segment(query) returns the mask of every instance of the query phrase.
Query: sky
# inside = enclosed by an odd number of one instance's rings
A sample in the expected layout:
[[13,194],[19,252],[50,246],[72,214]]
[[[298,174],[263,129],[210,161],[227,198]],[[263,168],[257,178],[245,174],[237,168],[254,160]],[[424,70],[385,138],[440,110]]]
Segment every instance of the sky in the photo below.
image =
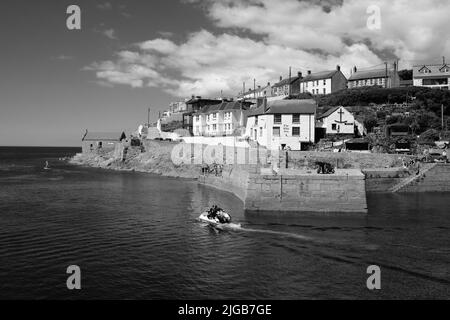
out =
[[[212,97],[238,95],[244,81],[248,89],[256,78],[257,85],[276,82],[280,76],[287,77],[290,66],[293,74],[310,71],[316,72],[333,69],[339,64],[347,77],[355,64],[360,69],[380,66],[386,61],[400,60],[400,68],[409,68],[413,64],[442,62],[442,56],[450,57],[450,18],[450,0],[228,0],[150,0],[111,0],[107,1],[79,0],[2,0],[0,4],[0,146],[79,146],[84,131],[132,131],[147,120],[147,108],[151,107],[151,120],[155,122],[159,111],[165,110],[170,102],[183,100],[193,95]],[[67,6],[77,4],[81,10],[81,30],[69,30],[66,25]]]

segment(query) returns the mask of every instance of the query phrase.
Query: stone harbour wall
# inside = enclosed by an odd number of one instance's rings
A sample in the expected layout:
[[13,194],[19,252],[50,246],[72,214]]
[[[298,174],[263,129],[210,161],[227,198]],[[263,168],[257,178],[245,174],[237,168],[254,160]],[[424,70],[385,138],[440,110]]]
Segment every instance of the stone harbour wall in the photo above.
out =
[[221,176],[204,176],[199,178],[200,183],[233,193],[243,201],[245,210],[252,212],[271,212],[278,214],[283,212],[308,213],[367,213],[367,207],[365,185],[365,178],[360,170],[340,170],[334,175],[321,175],[314,173],[304,173],[296,175],[287,175],[261,174],[257,168],[251,167],[236,167],[224,170]]
[[364,175],[358,170],[343,170],[338,172],[334,175],[305,174],[286,176],[280,175],[264,176],[251,174],[249,178],[245,203],[245,209],[249,211],[257,211],[302,212],[343,213],[367,213],[367,207]]

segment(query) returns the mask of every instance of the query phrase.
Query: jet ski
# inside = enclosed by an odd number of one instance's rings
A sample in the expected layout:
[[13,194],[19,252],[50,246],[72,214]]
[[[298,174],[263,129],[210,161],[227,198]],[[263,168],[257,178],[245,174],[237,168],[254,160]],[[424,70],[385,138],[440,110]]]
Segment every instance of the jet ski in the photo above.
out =
[[231,216],[221,208],[216,205],[215,205],[210,208],[201,214],[199,218],[200,221],[208,223],[211,225],[215,226],[222,225],[229,225],[231,222]]
[[212,217],[208,212],[204,212],[200,215],[199,220],[213,225],[230,224],[231,222],[231,216],[227,213],[223,211],[219,211],[216,215],[217,216]]

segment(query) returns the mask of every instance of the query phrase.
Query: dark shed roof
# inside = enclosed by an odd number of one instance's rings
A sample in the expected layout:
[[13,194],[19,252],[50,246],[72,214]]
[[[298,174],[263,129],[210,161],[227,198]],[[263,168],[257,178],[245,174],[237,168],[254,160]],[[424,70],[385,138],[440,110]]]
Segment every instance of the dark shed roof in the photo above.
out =
[[126,136],[124,132],[86,132],[83,138],[82,137],[82,141],[116,141],[120,142],[121,140],[126,139]]

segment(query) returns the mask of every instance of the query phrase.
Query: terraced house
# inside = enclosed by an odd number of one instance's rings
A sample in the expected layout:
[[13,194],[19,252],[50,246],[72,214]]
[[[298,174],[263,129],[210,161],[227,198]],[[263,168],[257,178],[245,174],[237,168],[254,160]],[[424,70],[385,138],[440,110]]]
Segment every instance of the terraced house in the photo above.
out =
[[307,75],[299,81],[299,93],[310,93],[314,95],[323,95],[332,93],[347,88],[347,80],[345,76],[341,71],[339,64],[335,70],[324,71],[315,73],[308,71]]
[[421,86],[426,87],[446,90],[450,89],[450,68],[448,64],[444,60],[442,64],[435,64],[419,65],[413,66],[413,80],[414,86]]
[[240,130],[245,124],[245,117],[244,112],[249,108],[251,104],[250,102],[236,101],[225,101],[221,103],[204,107],[193,115],[193,132],[194,136],[207,136],[211,137],[240,135]]
[[274,84],[271,89],[271,95],[274,96],[283,96],[294,95],[299,93],[299,84],[302,77],[302,73],[298,72],[297,76],[284,79],[283,79],[281,75],[280,78],[279,82]]
[[352,74],[348,80],[348,89],[354,88],[378,86],[384,88],[392,88],[400,86],[400,79],[398,75],[397,65],[395,63],[393,66],[389,66],[386,68],[381,68],[366,70],[360,70],[355,66]]

